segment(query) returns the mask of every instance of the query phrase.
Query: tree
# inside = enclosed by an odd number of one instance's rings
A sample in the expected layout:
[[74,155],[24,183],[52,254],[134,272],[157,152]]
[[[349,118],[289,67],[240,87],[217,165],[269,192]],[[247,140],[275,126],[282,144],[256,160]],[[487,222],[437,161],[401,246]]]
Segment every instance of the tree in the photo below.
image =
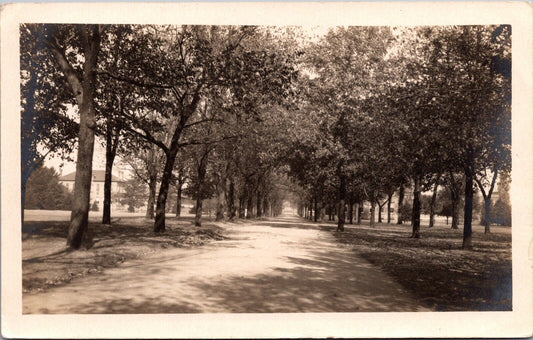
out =
[[[352,150],[357,150],[359,146],[365,148],[373,144],[362,143],[357,133],[362,131],[360,122],[369,123],[372,118],[372,112],[363,113],[360,109],[360,104],[377,86],[380,73],[375,71],[379,68],[387,49],[390,32],[387,28],[373,27],[353,27],[343,28],[339,27],[330,31],[321,41],[310,48],[309,53],[309,67],[314,78],[310,80],[316,90],[312,94],[310,100],[317,115],[316,119],[321,123],[320,128],[323,136],[321,153],[330,159],[329,166],[334,174],[335,180],[332,184],[337,190],[338,231],[343,231],[345,220],[345,207],[347,195],[347,180],[365,161],[359,162],[353,160],[362,152],[355,154]],[[371,155],[373,150],[369,150],[365,155]],[[374,197],[374,187],[370,197]]]
[[27,191],[26,200],[24,208],[29,209],[60,210],[71,210],[72,195],[67,188],[59,183],[59,177],[55,169],[46,167],[40,167],[33,171],[27,182]]
[[146,185],[139,179],[134,177],[134,178],[128,180],[123,184],[123,193],[122,193],[119,201],[121,204],[128,205],[128,212],[135,212],[135,209],[142,207],[146,201]]
[[56,70],[53,57],[47,48],[44,40],[43,27],[38,25],[23,24],[20,28],[20,62],[21,84],[21,204],[22,221],[24,219],[25,197],[27,182],[33,171],[40,168],[47,157],[54,155],[59,156],[64,159],[70,159],[70,154],[75,148],[78,125],[68,114],[69,109],[74,102],[66,83],[62,80],[62,73]]
[[[133,84],[150,92],[150,110],[141,110],[127,114],[127,118],[133,123],[131,131],[161,148],[165,155],[165,164],[161,178],[160,190],[158,195],[154,231],[161,232],[165,230],[165,206],[173,170],[178,152],[184,146],[198,144],[195,140],[182,140],[185,130],[193,126],[209,122],[194,119],[199,105],[209,92],[216,88],[228,90],[232,99],[245,99],[244,84],[259,83],[265,92],[272,93],[286,87],[289,68],[279,63],[275,54],[253,49],[253,38],[256,30],[252,27],[199,26],[158,27],[151,26],[140,30],[135,46],[131,47],[130,60],[116,72],[108,72],[104,74],[115,79]],[[159,131],[168,126],[168,140],[164,141],[154,135],[154,131]],[[251,41],[249,46],[244,46],[243,40]],[[144,50],[144,54],[134,53],[138,50]],[[278,63],[271,66],[271,62]]]
[[53,56],[58,68],[63,74],[66,81],[76,102],[80,119],[78,135],[78,148],[76,166],[76,175],[74,189],[74,199],[72,208],[71,221],[68,228],[67,245],[72,248],[76,249],[80,247],[84,235],[88,227],[89,200],[92,174],[92,160],[96,127],[95,106],[96,77],[101,37],[103,30],[103,26],[97,25],[64,25],[46,24],[33,26],[37,29],[36,34],[42,35],[45,44]]
[[491,221],[498,224],[506,226],[511,226],[512,222],[511,205],[509,195],[510,178],[510,174],[504,172],[500,179],[498,185],[498,198],[491,209]]
[[[102,224],[111,224],[111,196],[112,174],[113,165],[120,145],[123,141],[123,136],[125,133],[125,126],[127,123],[124,118],[124,112],[134,109],[139,100],[135,100],[135,95],[134,88],[130,85],[121,83],[111,78],[103,79],[99,79],[96,91],[96,109],[98,121],[97,135],[103,136],[103,142],[106,151],[105,156],[105,171],[103,211]],[[107,34],[103,36],[102,49],[101,54],[105,55],[100,62],[102,69],[114,69],[121,61],[121,52],[120,45],[116,41],[122,41],[132,36],[131,26],[125,25],[107,27]]]
[[[510,67],[510,40],[511,30],[510,26],[502,25],[500,26],[466,26],[444,30],[440,36],[435,37],[433,53],[440,69],[441,98],[445,113],[444,118],[450,131],[447,146],[449,150],[448,155],[457,164],[462,166],[465,177],[465,197],[463,249],[472,249],[472,220],[474,185],[478,173],[488,168],[493,169],[506,168],[510,166],[510,124],[510,100],[511,96]],[[490,201],[487,191],[485,196]]]

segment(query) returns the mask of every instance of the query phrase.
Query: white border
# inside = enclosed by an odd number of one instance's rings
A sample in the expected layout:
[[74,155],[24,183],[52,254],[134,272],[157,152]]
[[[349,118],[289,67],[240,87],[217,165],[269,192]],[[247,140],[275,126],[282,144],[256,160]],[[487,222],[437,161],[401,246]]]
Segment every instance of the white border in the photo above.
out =
[[[2,336],[7,337],[46,338],[107,338],[111,337],[148,338],[190,338],[341,337],[514,337],[531,336],[533,331],[532,268],[533,193],[532,157],[533,144],[532,93],[532,45],[532,6],[526,2],[477,2],[343,3],[222,3],[71,3],[15,4],[2,7],[1,20],[1,207],[1,252],[2,276],[1,306]],[[382,25],[399,26],[461,24],[511,24],[513,49],[513,168],[511,194],[513,211],[513,312],[375,313],[242,314],[98,315],[22,315],[21,296],[20,173],[18,24],[24,22],[76,23],[239,24],[301,25]]]

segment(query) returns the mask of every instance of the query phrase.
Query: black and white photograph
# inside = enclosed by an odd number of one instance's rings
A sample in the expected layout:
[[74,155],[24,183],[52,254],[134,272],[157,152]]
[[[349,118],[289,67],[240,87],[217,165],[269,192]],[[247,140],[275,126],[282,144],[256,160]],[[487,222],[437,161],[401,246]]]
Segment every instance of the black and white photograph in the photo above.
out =
[[[223,16],[221,4],[169,4],[164,8],[194,12],[199,20],[156,18],[162,9],[154,6],[151,20],[137,20],[140,10],[127,21],[127,4],[122,4],[123,13],[114,11],[114,19],[96,14],[77,20],[17,16],[2,26],[15,34],[9,60],[2,54],[2,73],[16,74],[9,100],[14,108],[2,111],[2,156],[14,161],[2,161],[2,295],[14,300],[8,326],[3,325],[1,334],[47,337],[232,337],[417,336],[484,335],[478,325],[489,331],[485,336],[531,335],[531,205],[531,90],[531,45],[526,56],[518,48],[532,32],[511,20],[520,7],[498,20],[498,10],[489,20],[429,23],[403,20],[351,21],[338,12],[344,6],[320,6],[293,13],[296,18],[323,10],[328,21],[295,20],[285,11],[286,20],[211,20]],[[180,322],[151,334],[146,330],[157,325],[157,316]],[[447,320],[462,319],[451,333],[443,332]],[[17,269],[6,287],[7,260]],[[58,323],[61,332],[46,330],[47,319]],[[283,4],[265,4],[267,17]],[[14,238],[17,244],[8,254],[4,244]],[[29,330],[33,317],[45,330]],[[107,321],[107,330],[89,327]],[[69,326],[65,318],[78,316]],[[415,13],[424,7],[412,4]],[[292,4],[299,11],[306,4]]]

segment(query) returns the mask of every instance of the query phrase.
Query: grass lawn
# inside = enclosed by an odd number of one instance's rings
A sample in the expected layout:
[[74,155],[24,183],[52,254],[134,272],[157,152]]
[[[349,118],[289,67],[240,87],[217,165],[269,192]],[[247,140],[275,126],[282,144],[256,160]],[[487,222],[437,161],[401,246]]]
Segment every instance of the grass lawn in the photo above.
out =
[[129,259],[138,258],[159,250],[171,247],[188,247],[201,245],[211,240],[225,238],[222,234],[223,229],[205,218],[202,227],[195,227],[192,222],[192,217],[185,217],[178,220],[174,217],[167,216],[165,233],[157,234],[152,232],[153,220],[148,220],[141,216],[122,216],[118,218],[113,218],[112,225],[104,225],[97,222],[98,218],[90,218],[88,232],[80,250],[76,251],[69,250],[66,245],[66,239],[68,224],[68,214],[40,211],[39,215],[30,213],[29,220],[25,222],[22,231],[22,264],[23,292],[38,291],[54,286],[66,283],[72,279],[90,274],[97,274],[106,268],[116,266]]
[[355,252],[373,264],[381,268],[414,294],[424,303],[438,311],[512,311],[511,228],[492,227],[492,233],[486,235],[478,225],[473,231],[473,251],[462,250],[462,229],[454,230],[445,225],[438,225],[430,229],[426,226],[421,226],[421,239],[409,239],[411,229],[409,225],[378,224],[374,229],[366,225],[347,225],[345,232],[335,232],[332,224],[322,227],[332,231],[339,242],[352,245]]

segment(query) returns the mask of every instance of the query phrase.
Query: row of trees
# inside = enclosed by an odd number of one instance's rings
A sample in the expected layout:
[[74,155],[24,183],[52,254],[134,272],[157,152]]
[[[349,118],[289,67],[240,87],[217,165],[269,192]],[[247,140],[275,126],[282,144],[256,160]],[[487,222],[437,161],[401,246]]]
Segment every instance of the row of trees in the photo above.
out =
[[[203,26],[69,25],[28,24],[21,26],[21,55],[23,143],[23,167],[29,163],[29,173],[41,163],[44,158],[57,151],[69,154],[71,145],[77,144],[76,175],[71,219],[67,241],[69,246],[77,249],[87,228],[93,152],[96,135],[100,136],[106,148],[106,178],[103,223],[110,223],[111,172],[117,152],[129,156],[137,171],[148,183],[150,191],[149,211],[155,205],[154,232],[165,231],[166,202],[171,184],[176,182],[179,191],[188,175],[190,193],[196,200],[197,214],[196,225],[200,224],[202,201],[214,192],[220,199],[219,217],[225,209],[227,217],[242,216],[246,210],[248,216],[279,212],[282,200],[275,170],[277,165],[268,134],[276,123],[270,121],[271,109],[286,105],[283,98],[289,96],[296,73],[291,50],[280,45],[272,31],[256,27]],[[22,176],[23,201],[27,176]],[[63,118],[68,124],[60,125]],[[157,183],[160,191],[155,195]]]
[[215,197],[217,218],[252,217],[280,213],[286,191],[291,191],[317,216],[318,210],[338,211],[338,229],[342,231],[346,219],[344,206],[352,219],[354,204],[370,201],[372,217],[377,206],[380,211],[396,191],[401,198],[406,187],[413,186],[412,237],[420,237],[420,192],[445,184],[454,195],[456,217],[462,187],[464,199],[464,248],[471,248],[472,201],[475,182],[485,198],[485,209],[489,215],[491,195],[498,175],[510,171],[510,26],[423,27],[419,28],[361,27],[334,27],[316,43],[305,39],[304,31],[296,27],[99,25],[49,25],[29,24],[21,26],[22,123],[23,169],[31,169],[52,153],[68,153],[77,145],[76,180],[68,242],[71,247],[78,248],[87,225],[93,149],[96,135],[106,147],[106,178],[103,223],[110,223],[111,173],[116,154],[120,154],[149,189],[148,216],[154,216],[154,232],[164,232],[169,193],[179,201],[184,188],[196,201],[196,225],[201,225],[202,200]]
[[415,28],[351,27],[332,30],[321,41],[308,47],[305,63],[308,75],[301,107],[310,124],[308,139],[294,145],[291,170],[306,189],[303,200],[316,217],[320,215],[320,208],[334,206],[338,215],[338,230],[344,230],[345,210],[351,215],[354,204],[361,205],[363,201],[370,201],[370,224],[374,225],[374,210],[390,200],[394,192],[399,192],[400,212],[405,188],[409,185],[413,190],[412,211],[412,238],[420,237],[421,191],[434,190],[433,207],[439,185],[446,186],[452,195],[453,227],[457,227],[459,200],[464,198],[464,248],[471,248],[474,182],[484,198],[485,231],[489,232],[491,197],[499,174],[510,172],[511,73],[510,26],[462,26],[458,27],[427,27]]

